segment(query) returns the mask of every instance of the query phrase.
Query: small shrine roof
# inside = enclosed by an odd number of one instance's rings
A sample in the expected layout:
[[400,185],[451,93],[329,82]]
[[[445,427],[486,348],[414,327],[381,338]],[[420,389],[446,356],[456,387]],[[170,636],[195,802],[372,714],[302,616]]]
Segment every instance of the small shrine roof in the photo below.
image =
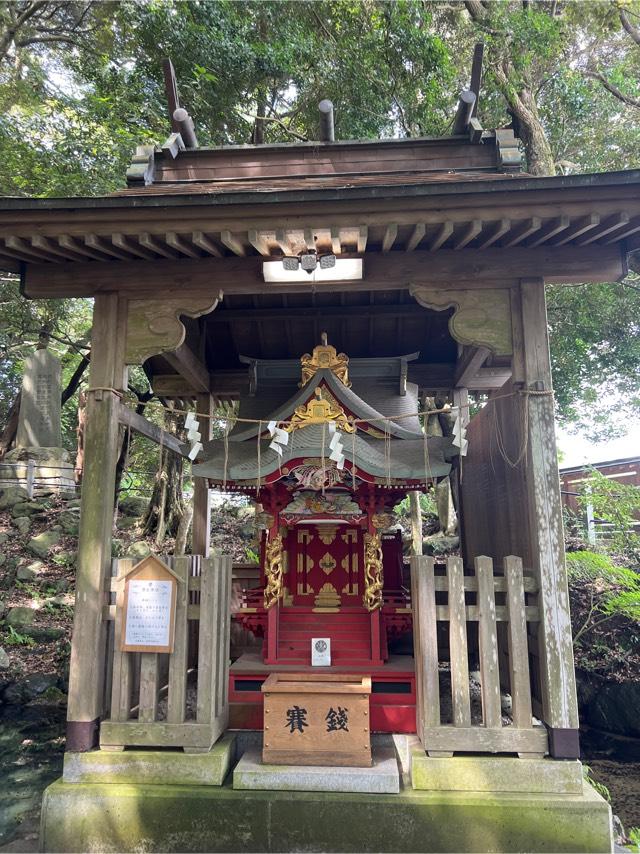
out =
[[[345,459],[378,481],[392,483],[436,479],[448,475],[451,469],[449,460],[459,452],[448,437],[432,437],[406,440],[392,439],[388,443],[357,433],[343,437]],[[323,453],[322,428],[319,424],[296,431],[281,457],[269,447],[270,438],[260,440],[260,478],[264,480],[279,471],[286,476],[289,472],[288,462],[295,459],[322,459]],[[226,481],[240,485],[254,485],[258,477],[258,438],[253,441],[229,443],[226,458]],[[203,461],[193,465],[193,475],[221,482],[225,479],[225,449],[223,440],[213,440],[205,444],[201,457]],[[334,466],[329,459],[329,449],[325,445],[324,452],[327,471]],[[351,472],[346,470],[342,474],[350,482]]]
[[[362,393],[375,389],[380,409],[373,406],[369,401],[362,398],[351,388],[346,387],[329,369],[319,369],[303,387],[296,390],[294,394],[274,410],[251,415],[263,421],[262,430],[272,420],[277,422],[286,421],[292,417],[296,408],[308,401],[319,386],[326,386],[339,402],[342,402],[352,415],[359,419],[369,420],[376,429],[382,433],[386,431],[392,436],[402,439],[419,438],[422,434],[417,416],[418,406],[416,385],[411,389],[411,393],[401,396],[397,384],[394,392],[391,386],[387,386],[384,390],[371,384],[363,384]],[[245,427],[241,421],[229,436],[230,440],[237,442],[249,440],[257,435],[260,425],[255,423]],[[241,405],[247,400],[251,402],[251,409],[262,408],[265,402],[259,397],[244,399],[241,403],[239,417],[250,417],[244,414],[247,408]],[[395,416],[409,416],[400,420],[389,420]]]

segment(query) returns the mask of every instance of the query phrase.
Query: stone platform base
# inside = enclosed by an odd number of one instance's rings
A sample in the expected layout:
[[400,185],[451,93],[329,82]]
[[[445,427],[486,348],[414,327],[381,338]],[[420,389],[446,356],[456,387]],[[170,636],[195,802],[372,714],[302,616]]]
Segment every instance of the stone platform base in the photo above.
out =
[[582,795],[402,791],[398,794],[350,794],[342,793],[239,791],[226,786],[192,786],[67,783],[58,780],[46,790],[43,801],[41,846],[45,852],[302,852],[611,852],[611,813],[608,804],[587,785]]
[[502,756],[457,756],[449,758],[428,757],[421,748],[413,748],[411,756],[411,782],[414,789],[434,791],[526,793],[551,794],[581,794],[583,790],[582,764],[578,761],[562,761],[550,759],[531,759]]
[[241,789],[287,791],[300,791],[360,793],[398,793],[400,789],[400,776],[394,750],[380,748],[373,751],[373,767],[340,767],[300,766],[262,764],[260,751],[247,751],[240,760],[233,773],[233,789]]
[[235,736],[227,734],[206,753],[188,754],[180,751],[140,750],[128,750],[120,752],[97,750],[84,753],[65,753],[62,779],[66,783],[88,783],[152,785],[222,786],[234,759]]

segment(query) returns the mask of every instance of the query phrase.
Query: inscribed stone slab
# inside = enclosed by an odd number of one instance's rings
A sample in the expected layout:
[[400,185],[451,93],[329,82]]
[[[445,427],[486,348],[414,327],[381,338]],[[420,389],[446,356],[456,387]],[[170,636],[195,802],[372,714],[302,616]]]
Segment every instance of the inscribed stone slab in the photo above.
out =
[[60,361],[51,353],[44,349],[39,349],[26,359],[24,371],[17,436],[16,441],[17,447],[25,448],[38,447],[61,447],[61,400]]

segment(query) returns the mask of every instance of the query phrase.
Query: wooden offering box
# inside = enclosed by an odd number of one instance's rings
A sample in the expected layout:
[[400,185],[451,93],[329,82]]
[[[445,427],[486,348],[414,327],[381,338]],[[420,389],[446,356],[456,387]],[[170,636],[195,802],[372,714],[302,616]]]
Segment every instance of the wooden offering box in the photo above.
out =
[[372,765],[371,754],[369,700],[371,689],[371,677],[330,674],[289,674],[271,674],[262,685],[264,696],[264,729],[263,762],[271,764],[368,767]]

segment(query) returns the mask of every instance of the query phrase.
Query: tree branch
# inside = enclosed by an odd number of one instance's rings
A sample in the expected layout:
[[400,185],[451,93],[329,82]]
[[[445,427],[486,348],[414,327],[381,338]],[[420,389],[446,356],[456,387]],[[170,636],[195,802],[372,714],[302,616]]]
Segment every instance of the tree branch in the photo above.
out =
[[619,100],[629,106],[640,108],[640,98],[636,98],[625,94],[607,79],[601,72],[585,71],[585,76],[599,81],[606,90]]
[[640,28],[634,26],[631,22],[628,15],[628,11],[621,6],[618,9],[621,23],[625,30],[636,44],[640,46]]

